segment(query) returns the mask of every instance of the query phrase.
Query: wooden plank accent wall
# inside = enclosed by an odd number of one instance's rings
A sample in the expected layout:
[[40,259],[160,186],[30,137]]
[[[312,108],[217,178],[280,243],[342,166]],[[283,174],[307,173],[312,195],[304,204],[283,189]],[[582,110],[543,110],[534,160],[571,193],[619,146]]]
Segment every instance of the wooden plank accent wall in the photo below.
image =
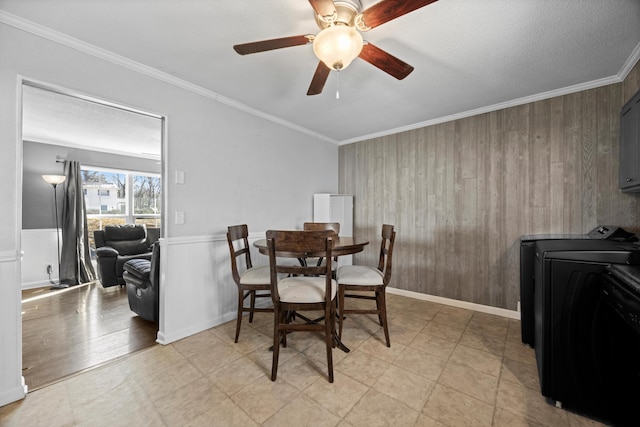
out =
[[601,224],[617,225],[634,232],[640,232],[640,194],[623,194],[617,189],[619,109],[640,87],[640,64],[636,64],[624,82],[379,138],[341,146],[339,156],[339,192],[354,195],[355,234],[373,242],[354,261],[372,265],[376,263],[382,223],[396,225],[397,236],[391,287],[514,310],[519,300],[519,236],[526,234],[559,233],[584,233]]

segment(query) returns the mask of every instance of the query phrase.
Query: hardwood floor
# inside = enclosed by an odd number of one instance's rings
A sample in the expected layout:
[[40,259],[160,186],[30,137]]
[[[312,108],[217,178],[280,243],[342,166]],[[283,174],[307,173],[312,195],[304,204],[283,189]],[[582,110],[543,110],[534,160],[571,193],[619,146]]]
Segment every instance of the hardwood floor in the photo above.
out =
[[154,345],[157,334],[157,324],[141,319],[129,309],[126,289],[118,287],[103,288],[98,281],[62,290],[51,291],[47,288],[23,291],[22,315],[23,359],[23,375],[30,391],[37,389],[71,375],[119,358],[144,348]]

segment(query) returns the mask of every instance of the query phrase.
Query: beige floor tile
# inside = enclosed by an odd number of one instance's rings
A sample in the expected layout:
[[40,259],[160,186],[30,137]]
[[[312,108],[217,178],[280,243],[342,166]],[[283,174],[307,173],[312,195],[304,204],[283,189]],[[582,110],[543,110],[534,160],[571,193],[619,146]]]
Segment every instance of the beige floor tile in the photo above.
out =
[[173,345],[158,345],[142,351],[124,359],[124,363],[117,364],[124,374],[138,378],[142,378],[152,374],[178,362],[185,359],[183,355],[177,351]]
[[264,422],[296,397],[300,393],[297,389],[279,377],[277,381],[273,382],[268,377],[263,377],[245,388],[231,397],[234,403],[244,410],[254,421],[260,424]]
[[322,361],[307,356],[303,354],[297,354],[285,362],[279,364],[277,375],[278,378],[281,378],[299,390],[304,390],[319,378],[323,378],[328,381],[328,370],[326,358]]
[[567,412],[548,403],[539,391],[532,390],[521,385],[507,381],[500,381],[496,401],[496,407],[505,409],[512,413],[523,417],[529,420],[548,426],[564,426],[568,425]]
[[507,336],[507,341],[518,343],[522,343],[521,321],[514,319],[509,319],[509,322]]
[[221,344],[204,353],[200,353],[190,358],[190,362],[204,374],[208,374],[242,357],[242,353],[236,351],[233,347],[233,343],[230,345],[222,344]]
[[419,412],[400,402],[376,390],[370,390],[354,407],[345,418],[345,421],[355,426],[365,426],[369,427],[382,426],[413,426],[418,418]]
[[414,426],[415,427],[445,427],[445,424],[442,423],[427,416],[423,414],[420,414]]
[[247,354],[259,349],[269,349],[273,344],[272,334],[268,335],[251,328],[247,328],[247,331],[243,330],[240,335],[238,343],[233,343],[231,340],[231,345],[234,349],[242,354]]
[[472,426],[476,427],[491,426],[494,408],[494,406],[448,387],[437,383],[435,387],[422,411],[423,414],[448,426]]
[[225,392],[229,396],[233,395],[260,378],[268,374],[248,357],[242,357],[209,374],[208,378],[216,387]]
[[401,312],[405,315],[416,318],[424,320],[432,320],[440,311],[445,306],[443,305],[426,301],[410,301],[403,308]]
[[473,368],[450,361],[449,361],[442,373],[438,381],[441,384],[460,392],[492,405],[495,403],[496,396],[498,385],[498,377],[481,372]]
[[543,427],[544,425],[531,420],[521,415],[512,413],[507,410],[503,408],[496,408],[494,416],[493,427]]
[[406,370],[400,368],[396,366],[390,366],[380,377],[374,385],[373,388],[401,402],[418,411],[422,409],[428,398],[432,390],[435,383]]
[[152,401],[171,395],[177,390],[188,384],[193,382],[203,377],[203,374],[187,360],[183,360],[162,370],[139,380],[139,383]]
[[476,312],[470,321],[467,326],[468,330],[476,332],[480,334],[502,339],[506,339],[508,326],[508,319],[483,313]]
[[420,333],[420,335],[430,335],[434,337],[440,338],[450,342],[457,343],[461,337],[464,332],[464,328],[440,323],[436,323],[432,321],[428,324],[425,327]]
[[446,360],[449,358],[456,346],[456,343],[448,340],[443,339],[433,335],[431,332],[425,332],[423,329],[409,344],[408,346]]
[[305,396],[298,396],[291,402],[278,411],[262,425],[268,427],[272,426],[274,427],[291,425],[292,426],[325,427],[332,427],[337,425],[342,420],[328,411],[318,404]]
[[40,389],[28,394],[25,399],[0,407],[0,425],[8,427],[43,426],[70,426],[74,425],[74,415],[72,409],[72,405],[66,389],[66,384],[63,382],[46,387]]
[[340,417],[344,417],[362,397],[369,389],[369,387],[353,379],[346,375],[340,375],[332,384],[322,379],[317,380],[302,393],[312,399],[326,409]]
[[540,391],[540,386],[538,372],[536,365],[529,364],[506,358],[503,359],[501,373],[501,381],[509,381],[523,386],[536,391]]
[[209,427],[213,426],[236,427],[247,427],[258,426],[258,424],[254,421],[237,405],[231,400],[231,399],[227,399],[222,402],[209,409],[207,412],[187,423],[181,423],[176,425],[195,427]]
[[214,406],[224,401],[228,398],[226,394],[220,390],[207,378],[201,378],[173,392],[168,396],[154,402],[154,404],[165,423],[169,426],[174,426],[187,424],[193,420],[206,413]]
[[447,362],[447,360],[441,358],[410,347],[406,347],[395,360],[393,364],[415,373],[432,381],[437,381],[445,367]]
[[489,352],[479,350],[462,345],[458,345],[453,352],[449,360],[450,362],[454,362],[472,368],[476,370],[496,377],[500,376],[502,361],[502,357]]
[[498,356],[503,356],[505,347],[505,338],[498,338],[482,334],[469,330],[465,330],[458,344],[466,345],[465,346],[492,353]]
[[371,337],[365,341],[358,347],[358,351],[361,351],[371,355],[388,362],[393,362],[397,357],[407,346],[398,343],[390,345],[392,347],[386,347],[386,343],[375,337]]
[[165,426],[156,408],[149,397],[135,380],[129,380],[127,384],[110,394],[104,395],[102,399],[92,401],[86,404],[73,406],[74,419],[78,425],[100,427],[143,425],[148,426]]
[[[343,339],[352,352],[346,353],[333,348],[335,382],[327,382],[326,349],[321,333],[293,333],[288,336],[288,348],[280,348],[280,363],[277,382],[270,382],[272,358],[272,313],[258,313],[251,325],[245,315],[239,343],[234,344],[235,320],[165,346],[155,346],[108,365],[86,372],[31,393],[24,400],[0,408],[0,426],[116,426],[120,425],[171,426],[323,425],[349,427],[384,425],[447,426],[602,426],[598,422],[550,405],[540,393],[534,350],[521,343],[519,321],[394,295],[387,295],[392,347],[386,348],[383,332],[375,315],[349,315],[344,324]],[[353,304],[363,306],[369,302],[355,300]]]
[[101,367],[71,378],[65,381],[70,401],[74,402],[74,405],[82,405],[103,399],[104,395],[118,393],[128,382],[137,377],[125,374],[121,368],[121,364],[116,363]]
[[182,355],[187,358],[206,351],[210,351],[213,347],[221,345],[222,343],[210,330],[206,330],[178,341],[171,345]]
[[432,320],[433,323],[446,324],[446,325],[458,328],[463,329],[467,326],[473,315],[473,311],[454,307],[443,307],[438,313]]
[[369,355],[359,350],[355,350],[335,366],[335,370],[356,380],[368,386],[372,386],[378,378],[390,365],[390,363]]
[[[303,354],[316,360],[317,361],[326,365],[326,344],[323,342],[317,342],[312,345],[304,350]],[[332,354],[334,366],[340,361],[345,358],[349,354],[336,347],[332,349]]]
[[535,350],[522,343],[507,342],[505,348],[504,357],[533,365],[537,364],[536,363],[535,354]]

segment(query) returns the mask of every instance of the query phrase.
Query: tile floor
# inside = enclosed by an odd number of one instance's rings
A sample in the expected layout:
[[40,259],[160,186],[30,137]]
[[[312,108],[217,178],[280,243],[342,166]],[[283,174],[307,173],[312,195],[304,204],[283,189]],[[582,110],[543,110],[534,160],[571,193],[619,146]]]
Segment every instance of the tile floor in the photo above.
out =
[[282,350],[277,382],[270,382],[272,321],[269,314],[258,314],[251,325],[245,317],[239,343],[233,344],[235,323],[231,322],[165,346],[158,345],[108,365],[78,375],[31,393],[23,400],[0,408],[0,426],[254,426],[510,426],[565,426],[600,425],[594,421],[549,405],[540,394],[533,350],[520,343],[520,322],[496,316],[388,294],[391,348],[385,346],[381,327],[369,316],[352,316],[344,322],[343,341],[352,349],[349,354],[334,349],[335,383],[327,383],[324,344],[321,337],[308,333],[294,333],[288,337],[288,348]]

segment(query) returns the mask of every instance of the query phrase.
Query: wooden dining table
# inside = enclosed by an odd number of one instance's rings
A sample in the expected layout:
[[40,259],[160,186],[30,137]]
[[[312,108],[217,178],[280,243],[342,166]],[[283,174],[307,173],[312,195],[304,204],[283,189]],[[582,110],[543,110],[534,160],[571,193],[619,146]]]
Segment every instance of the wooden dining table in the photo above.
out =
[[[368,241],[348,236],[338,236],[334,238],[334,245],[332,249],[332,256],[341,256],[354,254],[363,251],[364,247],[370,243]],[[315,253],[310,252],[304,253],[286,252],[278,251],[278,256],[283,257],[288,257],[302,259],[306,257],[318,257],[323,256],[323,253]],[[268,255],[267,239],[261,239],[256,241],[252,244],[258,249],[261,254]]]
[[[369,244],[369,241],[363,240],[348,236],[336,236],[334,239],[334,245],[332,249],[332,256],[341,256],[354,254],[363,251],[364,247]],[[324,256],[326,254],[322,252],[319,253],[309,252],[302,253],[278,251],[276,256],[290,258],[297,258],[302,264],[306,258],[315,258]],[[256,241],[252,244],[258,249],[261,254],[268,255],[269,253],[267,239],[261,239]],[[334,337],[337,347],[346,352],[350,352],[350,349],[342,343],[341,338],[336,335]],[[312,320],[298,314],[296,315],[309,322],[317,322],[322,320],[323,318]]]

